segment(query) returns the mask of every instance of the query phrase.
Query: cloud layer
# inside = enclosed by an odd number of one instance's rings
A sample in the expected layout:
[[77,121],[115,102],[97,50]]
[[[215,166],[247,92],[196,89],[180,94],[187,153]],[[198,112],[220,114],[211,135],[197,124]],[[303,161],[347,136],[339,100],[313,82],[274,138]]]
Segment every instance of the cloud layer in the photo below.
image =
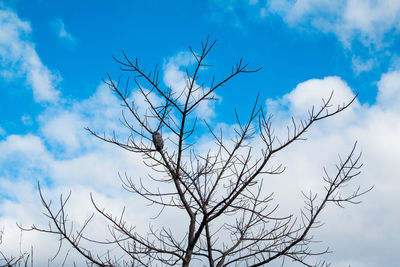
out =
[[392,42],[392,33],[398,33],[400,29],[400,3],[395,0],[384,0],[380,1],[370,0],[340,0],[336,1],[322,0],[299,0],[295,1],[287,0],[255,0],[243,1],[237,0],[225,1],[213,0],[219,7],[229,12],[235,12],[235,8],[241,8],[248,9],[249,14],[252,18],[265,19],[272,15],[279,15],[290,27],[302,27],[306,29],[314,28],[325,33],[334,33],[345,46],[350,47],[353,41],[357,40],[368,46],[373,45],[379,47],[383,46],[388,42]]
[[[136,181],[142,178],[147,181],[148,168],[143,165],[141,156],[127,152],[100,141],[87,133],[83,128],[88,126],[99,132],[111,133],[115,129],[118,135],[127,137],[130,133],[120,125],[120,102],[105,85],[98,85],[90,98],[75,101],[69,106],[60,105],[48,106],[37,118],[39,124],[37,132],[23,135],[9,135],[0,127],[0,135],[4,136],[0,142],[0,231],[4,231],[0,250],[7,255],[18,255],[21,251],[29,251],[33,246],[35,264],[44,267],[57,250],[57,237],[35,232],[22,232],[16,227],[15,221],[27,226],[34,224],[45,227],[47,223],[35,184],[40,181],[46,198],[56,201],[61,195],[73,190],[68,212],[78,227],[94,211],[88,195],[92,192],[100,205],[117,215],[127,204],[127,220],[137,227],[138,232],[146,232],[149,221],[154,225],[170,224],[179,235],[185,224],[183,215],[165,212],[157,221],[148,220],[159,212],[149,207],[136,196],[121,190],[118,172],[122,175],[126,173]],[[363,203],[358,206],[347,206],[345,210],[332,207],[323,214],[326,225],[314,232],[316,238],[325,241],[315,246],[329,247],[336,253],[326,256],[337,266],[389,266],[398,261],[399,246],[396,237],[400,235],[397,223],[400,219],[397,206],[399,200],[400,146],[398,140],[400,133],[400,70],[391,70],[381,75],[376,83],[378,92],[376,101],[372,106],[356,102],[344,112],[313,127],[306,134],[309,141],[295,143],[273,160],[287,166],[287,171],[281,176],[264,177],[266,192],[275,191],[275,201],[280,204],[280,212],[286,214],[290,212],[296,213],[303,204],[301,190],[323,192],[323,166],[332,171],[339,155],[346,156],[357,139],[364,164],[362,172],[353,185],[360,185],[364,188],[374,185],[373,191],[362,197]],[[391,30],[397,31],[398,4],[390,1],[339,1],[334,3],[325,1],[275,1],[261,2],[253,0],[245,3],[258,8],[260,17],[279,13],[289,25],[309,24],[326,32],[333,32],[345,43],[357,38],[366,44],[383,44]],[[35,101],[52,103],[62,99],[57,87],[58,77],[43,64],[29,39],[31,28],[29,23],[20,19],[13,11],[0,9],[0,53],[2,70],[1,74],[4,79],[25,78],[27,86],[33,90]],[[333,109],[354,98],[354,91],[341,77],[332,76],[321,79],[312,79],[300,82],[291,92],[277,99],[266,99],[266,111],[275,115],[273,121],[277,132],[285,138],[286,128],[294,115],[297,120],[307,116],[307,110],[313,105],[317,106],[333,92]],[[193,63],[188,54],[180,53],[165,60],[163,81],[177,93],[185,86],[183,68]],[[90,235],[100,237],[106,236],[107,230],[98,215],[93,222]],[[198,138],[198,148],[205,151],[213,145],[208,134]],[[199,114],[209,119],[214,117],[213,105],[199,106]],[[143,102],[135,91],[133,97],[141,109]],[[63,257],[57,259],[49,265],[60,267]],[[370,20],[364,20],[371,10],[376,11]],[[235,125],[222,125],[232,133]],[[68,260],[77,259],[74,253],[70,252]],[[254,140],[255,149],[261,149],[261,144]],[[360,71],[370,68],[359,63]],[[67,253],[68,246],[62,249],[62,253]],[[391,10],[384,9],[390,4]],[[105,252],[101,246],[98,251]]]
[[[400,133],[399,109],[392,101],[400,96],[398,86],[399,72],[391,72],[383,75],[377,84],[379,91],[377,104],[369,106],[356,102],[345,112],[312,128],[307,135],[310,141],[297,143],[278,156],[277,161],[286,165],[288,171],[279,177],[273,176],[264,181],[268,192],[276,191],[276,202],[280,204],[281,212],[295,211],[302,206],[300,190],[318,192],[322,190],[322,165],[331,170],[338,159],[337,155],[345,156],[357,139],[364,163],[363,172],[354,184],[365,188],[375,184],[374,190],[361,199],[365,202],[357,207],[349,206],[344,210],[332,207],[323,215],[327,223],[321,230],[316,231],[318,237],[324,240],[323,246],[329,246],[336,252],[330,257],[334,264],[344,264],[354,266],[377,266],[382,262],[380,251],[392,251],[394,256],[398,247],[389,239],[399,231],[394,223],[400,219],[396,211],[396,203],[400,200],[397,193],[399,167],[396,162],[400,155],[397,139]],[[92,97],[78,102],[71,108],[63,108],[42,115],[41,134],[12,135],[0,142],[1,192],[3,199],[0,205],[2,213],[1,223],[5,231],[2,244],[8,244],[4,251],[16,255],[20,241],[14,238],[20,234],[15,225],[16,220],[26,226],[33,223],[45,225],[44,217],[37,211],[42,210],[34,184],[37,178],[45,183],[45,179],[52,179],[50,188],[45,188],[46,196],[55,200],[59,194],[72,190],[71,217],[80,222],[93,211],[88,201],[89,192],[94,192],[99,202],[117,213],[129,197],[136,200],[132,208],[132,223],[145,230],[149,218],[157,212],[150,209],[143,213],[144,204],[135,197],[121,191],[117,177],[118,171],[145,178],[147,170],[141,163],[140,157],[102,143],[85,132],[82,126],[90,126],[108,131],[112,129],[123,130],[116,124],[119,112],[118,101],[105,86],[100,86]],[[311,105],[317,105],[334,90],[334,103],[339,105],[351,99],[354,95],[348,85],[338,77],[327,77],[323,79],[312,79],[299,84],[293,91],[279,99],[267,100],[268,111],[275,114],[275,127],[284,134],[286,124],[293,114],[302,119]],[[23,232],[22,237],[23,248],[28,250],[33,243],[38,262],[44,263],[50,255],[48,250],[41,250],[57,241],[51,237]],[[94,225],[98,225],[100,233],[105,234],[106,229],[95,220]],[[99,105],[107,108],[101,110],[92,108]],[[366,253],[365,243],[373,253]],[[386,259],[388,264],[394,260],[393,256]],[[165,222],[169,216],[165,216],[159,223]],[[378,223],[382,226],[372,229]],[[382,238],[390,241],[382,243]],[[206,146],[207,142],[198,146]]]

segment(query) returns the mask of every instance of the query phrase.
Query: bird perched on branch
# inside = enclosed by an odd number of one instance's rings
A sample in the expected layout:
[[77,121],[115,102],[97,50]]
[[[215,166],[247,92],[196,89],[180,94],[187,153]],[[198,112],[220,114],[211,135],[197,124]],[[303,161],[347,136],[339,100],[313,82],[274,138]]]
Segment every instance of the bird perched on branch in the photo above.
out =
[[153,142],[157,151],[162,151],[164,145],[162,137],[160,133],[158,132],[154,132],[152,135]]

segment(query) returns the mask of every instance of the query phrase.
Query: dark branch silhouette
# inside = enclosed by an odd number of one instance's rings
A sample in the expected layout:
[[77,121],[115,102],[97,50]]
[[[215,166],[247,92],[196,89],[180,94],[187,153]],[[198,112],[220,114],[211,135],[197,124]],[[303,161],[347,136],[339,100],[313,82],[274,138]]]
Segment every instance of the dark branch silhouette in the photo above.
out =
[[[325,191],[321,194],[303,192],[305,203],[300,216],[275,216],[278,206],[273,204],[273,194],[266,195],[262,189],[268,175],[279,175],[286,170],[282,165],[271,166],[271,158],[294,142],[305,139],[304,135],[314,123],[340,113],[350,106],[357,96],[337,108],[331,107],[333,93],[322,100],[320,107],[311,107],[307,117],[299,121],[293,119],[283,140],[274,134],[270,115],[265,114],[257,98],[246,121],[242,122],[235,110],[237,124],[234,139],[226,139],[222,131],[216,132],[208,122],[199,120],[195,112],[200,104],[215,100],[215,91],[240,74],[256,72],[261,69],[252,69],[240,59],[231,72],[219,81],[213,77],[208,86],[199,85],[198,79],[203,67],[207,67],[206,58],[215,44],[207,39],[201,46],[199,54],[190,48],[195,61],[193,70],[186,70],[185,87],[178,92],[161,85],[157,68],[147,74],[137,59],[131,60],[124,52],[122,59],[114,58],[120,65],[122,71],[132,74],[135,86],[142,95],[148,110],[140,110],[130,94],[129,80],[122,86],[108,75],[106,83],[120,98],[124,107],[121,121],[132,133],[124,142],[114,136],[106,136],[88,128],[89,133],[101,140],[142,155],[146,165],[160,175],[148,177],[160,187],[147,186],[145,180],[120,175],[123,187],[164,210],[181,210],[185,212],[188,224],[184,238],[178,238],[168,226],[157,229],[150,228],[147,233],[136,233],[134,223],[126,220],[123,211],[118,217],[108,212],[90,195],[94,209],[107,220],[111,239],[104,241],[90,239],[83,234],[93,217],[88,218],[80,229],[75,229],[67,217],[65,210],[70,194],[66,198],[60,197],[58,207],[53,207],[51,202],[46,201],[39,187],[40,195],[50,222],[49,228],[40,228],[34,225],[26,230],[36,230],[58,235],[61,242],[67,242],[87,260],[88,265],[109,266],[187,266],[197,263],[210,266],[260,266],[278,259],[299,262],[306,266],[327,266],[327,262],[310,263],[314,256],[325,254],[328,250],[314,251],[309,244],[315,241],[310,232],[315,228],[323,226],[318,217],[331,203],[341,207],[346,203],[360,203],[359,197],[370,190],[357,189],[346,195],[341,189],[352,181],[355,176],[359,175],[361,166],[360,155],[356,151],[356,142],[344,158],[340,160],[334,173],[325,172],[321,182],[325,183]],[[126,257],[120,258],[111,256],[111,250],[106,256],[98,255],[86,248],[81,240],[117,247]],[[206,154],[198,153],[196,141],[200,127],[207,128],[215,143]],[[263,145],[255,147],[253,142],[258,140]],[[152,101],[156,97],[162,101]]]

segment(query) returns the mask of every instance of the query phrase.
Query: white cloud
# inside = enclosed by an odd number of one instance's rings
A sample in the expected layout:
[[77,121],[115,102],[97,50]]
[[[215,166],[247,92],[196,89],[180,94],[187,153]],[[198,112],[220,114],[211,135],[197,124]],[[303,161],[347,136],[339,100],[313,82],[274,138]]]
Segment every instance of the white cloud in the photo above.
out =
[[31,28],[29,22],[21,20],[13,11],[0,7],[0,64],[1,70],[0,75],[6,79],[12,79],[16,77],[26,77],[27,86],[33,89],[34,99],[38,102],[54,102],[58,100],[60,92],[56,88],[57,83],[61,80],[60,76],[50,71],[41,61],[35,50],[35,45],[29,39]]
[[79,114],[73,113],[67,111],[50,118],[45,122],[42,128],[43,135],[50,139],[48,141],[54,142],[62,147],[68,151],[76,151],[82,145],[78,137],[79,132],[83,130],[85,126],[85,121],[83,121]]
[[[52,147],[60,151],[66,156],[75,156],[91,148],[97,140],[93,139],[84,128],[89,127],[101,133],[104,132],[111,134],[113,129],[119,129],[120,125],[118,119],[121,116],[120,103],[117,98],[105,84],[100,84],[92,96],[79,102],[77,101],[73,103],[69,107],[59,106],[50,107],[41,114],[38,119],[41,126],[40,131],[47,143]],[[121,131],[126,133],[126,130],[122,128]]]
[[396,70],[382,75],[381,79],[378,83],[378,88],[379,88],[378,92],[377,101],[379,105],[382,109],[386,109],[400,111],[400,105],[399,107],[400,97],[400,71]]
[[[338,77],[327,77],[323,79],[312,79],[305,82],[299,84],[294,90],[284,97],[287,97],[293,114],[306,115],[306,109],[311,106],[320,104],[322,99],[328,99],[331,93],[333,93],[331,103],[334,108],[341,105],[350,100],[355,96],[348,85]],[[360,106],[357,100],[351,107]]]
[[39,137],[29,134],[24,136],[16,135],[9,135],[4,141],[0,142],[0,159],[3,163],[6,160],[11,160],[17,154],[23,153],[24,155],[28,155],[30,159],[35,160],[42,158],[47,158],[47,151],[42,141]]
[[280,14],[286,22],[293,26],[308,24],[324,32],[333,32],[348,47],[353,40],[358,40],[367,45],[373,44],[379,46],[383,45],[387,36],[390,40],[390,34],[393,30],[398,31],[400,28],[399,20],[400,14],[400,2],[391,0],[376,1],[372,0],[347,0],[333,1],[301,0],[297,1],[277,0],[271,0],[267,2],[267,8],[270,12]]
[[[39,118],[40,135],[11,135],[0,141],[0,229],[4,229],[0,250],[7,255],[19,255],[19,251],[29,252],[32,245],[34,250],[34,260],[37,265],[47,265],[47,260],[55,255],[57,251],[58,237],[36,232],[21,232],[16,226],[15,222],[22,223],[26,228],[33,224],[46,227],[47,219],[42,215],[43,209],[36,187],[36,180],[40,181],[44,192],[47,199],[56,201],[61,193],[67,195],[71,189],[73,193],[68,208],[69,217],[74,221],[74,225],[78,227],[94,210],[90,202],[90,192],[92,192],[99,204],[116,214],[120,213],[126,200],[130,203],[127,212],[127,218],[133,225],[137,224],[137,229],[146,228],[148,219],[156,214],[150,209],[142,210],[147,203],[122,189],[118,174],[119,170],[123,176],[125,171],[136,180],[147,177],[141,156],[133,154],[102,142],[87,133],[83,127],[90,126],[93,130],[106,131],[110,133],[114,129],[128,135],[125,129],[120,127],[118,119],[121,113],[121,107],[116,97],[107,86],[101,85],[93,95],[87,99],[68,107],[58,106],[50,106]],[[97,216],[91,225],[96,232],[90,232],[92,238],[102,238],[108,231],[101,219]],[[78,259],[78,265],[83,259],[78,257],[72,251],[67,262]],[[50,266],[60,266],[64,258],[60,257]],[[61,253],[66,253],[67,246]]]
[[67,32],[64,22],[61,18],[57,18],[54,20],[49,22],[50,26],[54,29],[59,38],[67,41],[73,44],[77,41],[76,40],[69,32]]
[[[350,149],[354,141],[358,141],[358,152],[362,152],[363,165],[361,174],[354,182],[354,188],[359,184],[365,188],[371,185],[376,186],[373,190],[362,198],[363,203],[356,207],[349,205],[344,209],[337,209],[333,207],[322,215],[327,224],[315,232],[316,236],[322,240],[324,245],[330,247],[335,253],[324,257],[330,259],[335,264],[358,266],[373,266],[390,265],[397,258],[390,255],[394,255],[399,247],[391,242],[385,242],[381,240],[391,240],[393,235],[399,235],[399,229],[393,222],[400,220],[400,215],[392,211],[397,209],[396,205],[400,200],[396,189],[399,185],[398,175],[400,168],[397,162],[400,157],[400,144],[397,139],[400,134],[400,112],[397,105],[400,94],[398,70],[383,75],[378,83],[378,99],[375,105],[369,106],[361,106],[356,102],[354,106],[340,115],[328,119],[311,128],[306,135],[309,141],[294,144],[281,154],[280,158],[287,167],[287,172],[276,179],[272,178],[269,184],[270,189],[276,192],[276,197],[280,202],[282,208],[292,210],[297,204],[301,206],[301,199],[295,197],[300,190],[321,190],[322,166],[326,166],[328,170],[333,168],[338,159],[337,155],[345,156]],[[274,122],[284,137],[286,124],[290,122],[290,116],[296,114],[291,112],[301,112],[312,104],[317,105],[320,96],[327,94],[333,89],[337,95],[339,102],[348,100],[353,95],[349,87],[339,77],[329,77],[319,80],[310,80],[300,84],[289,94],[277,100],[269,100],[267,104],[278,115]],[[377,229],[376,224],[382,225]]]
[[388,42],[392,41],[392,33],[400,31],[400,2],[396,0],[383,0],[379,1],[371,0],[339,0],[335,1],[323,0],[274,0],[242,2],[243,1],[231,1],[229,5],[223,5],[217,0],[213,1],[221,8],[235,14],[235,8],[246,6],[250,11],[249,13],[253,18],[254,14],[259,14],[259,18],[268,18],[270,14],[277,14],[281,16],[286,23],[292,27],[311,27],[326,33],[334,33],[343,44],[347,47],[351,47],[352,41],[356,40],[360,41],[367,46],[374,45],[375,48],[384,46]]
[[[297,119],[303,118],[301,119],[307,118],[309,112],[313,106],[317,109],[322,105],[324,99],[326,102],[333,93],[330,103],[330,111],[337,110],[338,106],[342,106],[346,103],[352,100],[355,96],[351,89],[341,78],[333,76],[322,79],[311,79],[297,85],[296,88],[289,93],[276,100],[271,99],[267,99],[266,104],[269,113],[274,114],[274,121],[280,121],[284,124],[291,124],[291,116],[293,116]],[[329,120],[323,121],[319,124],[321,128],[330,128],[334,125],[337,127],[344,127],[357,116],[355,112],[362,108],[357,98],[348,109],[352,112],[343,112],[335,116],[338,118],[333,122]],[[283,130],[282,135],[287,130],[284,126],[282,129]]]

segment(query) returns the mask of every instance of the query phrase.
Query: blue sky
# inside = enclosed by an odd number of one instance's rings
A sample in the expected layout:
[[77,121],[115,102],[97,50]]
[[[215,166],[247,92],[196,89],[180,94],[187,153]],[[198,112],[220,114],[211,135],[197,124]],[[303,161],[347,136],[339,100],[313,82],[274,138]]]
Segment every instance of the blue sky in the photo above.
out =
[[[119,184],[115,183],[118,170],[130,170],[132,160],[141,161],[136,157],[99,143],[82,130],[86,125],[105,132],[120,128],[118,121],[120,114],[118,101],[101,81],[109,72],[114,78],[121,74],[112,56],[120,57],[122,49],[132,58],[137,57],[148,71],[158,64],[162,72],[163,83],[178,87],[188,56],[188,46],[198,47],[208,36],[218,41],[208,60],[217,77],[223,77],[241,57],[254,68],[263,67],[258,73],[241,76],[216,92],[221,101],[208,107],[207,117],[215,127],[221,123],[228,129],[235,123],[232,111],[235,106],[240,112],[247,113],[258,92],[264,108],[277,115],[276,127],[284,129],[286,121],[292,116],[302,116],[310,106],[319,104],[319,100],[333,90],[338,104],[345,102],[358,92],[359,97],[353,108],[341,117],[320,125],[315,130],[315,136],[310,134],[310,143],[282,155],[282,161],[294,166],[283,179],[287,182],[293,172],[305,179],[312,173],[319,176],[322,166],[335,162],[338,153],[345,151],[353,141],[358,140],[364,155],[365,166],[359,183],[366,187],[375,184],[375,190],[365,198],[361,207],[349,207],[349,211],[335,211],[326,218],[334,221],[321,235],[337,252],[330,258],[335,265],[368,266],[380,266],[382,256],[389,265],[400,258],[394,254],[387,255],[400,249],[399,241],[392,240],[399,230],[391,222],[399,219],[394,204],[400,200],[395,188],[400,185],[395,176],[399,174],[400,146],[398,139],[400,132],[400,67],[399,60],[400,2],[396,0],[341,0],[332,2],[327,0],[253,0],[163,1],[159,0],[139,1],[88,1],[10,0],[0,2],[0,228],[5,230],[3,246],[8,241],[7,252],[17,252],[15,221],[41,222],[40,207],[35,186],[36,180],[45,180],[53,186],[49,195],[54,197],[71,189],[77,194],[76,203],[84,200],[88,192],[94,191],[117,207],[123,197],[112,197],[113,192],[120,192]],[[335,221],[336,216],[350,216],[351,225],[346,232],[354,242],[348,246],[348,236],[337,237],[344,223]],[[37,236],[27,237],[23,244],[27,247],[41,239]],[[45,262],[46,252],[39,250],[36,259]],[[301,182],[293,182],[293,192],[303,188]],[[376,229],[382,215],[386,223]],[[348,247],[358,246],[350,256]],[[322,156],[319,147],[323,147],[328,155]],[[200,138],[204,146],[208,145],[206,137]],[[365,237],[364,231],[376,233]],[[314,159],[313,164],[309,167],[308,159]],[[305,182],[313,188],[314,182]]]
[[[149,70],[154,64],[161,64],[164,59],[180,51],[184,50],[190,45],[195,46],[208,35],[213,39],[217,39],[218,43],[211,59],[216,67],[217,73],[228,70],[237,59],[243,58],[254,66],[262,66],[263,70],[259,74],[243,78],[246,83],[251,80],[251,88],[240,89],[240,80],[235,85],[235,95],[251,100],[256,92],[260,92],[264,97],[276,97],[288,92],[300,82],[312,78],[322,78],[328,76],[341,76],[355,91],[360,92],[360,101],[373,104],[377,89],[374,82],[379,79],[379,75],[390,67],[390,57],[382,56],[383,50],[378,52],[379,60],[374,59],[375,52],[369,47],[359,47],[358,40],[351,40],[356,46],[346,49],[333,33],[324,33],[307,27],[307,21],[298,27],[288,26],[278,14],[272,14],[265,18],[257,17],[256,7],[241,3],[229,10],[219,4],[205,1],[168,3],[159,1],[123,2],[111,5],[104,1],[84,1],[86,3],[35,1],[14,1],[9,7],[16,11],[21,20],[29,20],[31,31],[27,37],[35,46],[35,49],[43,63],[51,70],[61,76],[61,81],[56,85],[66,100],[88,97],[93,91],[93,87],[104,77],[106,72],[116,71],[116,66],[112,59],[112,55],[120,56],[123,49],[133,57],[139,57]],[[24,95],[13,95],[17,93],[3,88],[2,99],[6,99],[8,113],[2,113],[2,127],[10,133],[22,133],[27,128],[15,122],[24,115],[24,111],[19,108],[20,104],[29,106],[29,113],[38,115],[42,107],[38,105],[32,105],[32,97],[26,89],[17,90]],[[352,62],[355,57],[362,62],[372,59],[379,61],[368,72],[354,73]],[[61,36],[56,22],[62,23],[69,37]],[[22,86],[15,81],[2,83],[2,88]],[[225,100],[229,107],[235,104],[235,98],[230,99],[228,93]],[[255,93],[248,94],[249,89]]]

